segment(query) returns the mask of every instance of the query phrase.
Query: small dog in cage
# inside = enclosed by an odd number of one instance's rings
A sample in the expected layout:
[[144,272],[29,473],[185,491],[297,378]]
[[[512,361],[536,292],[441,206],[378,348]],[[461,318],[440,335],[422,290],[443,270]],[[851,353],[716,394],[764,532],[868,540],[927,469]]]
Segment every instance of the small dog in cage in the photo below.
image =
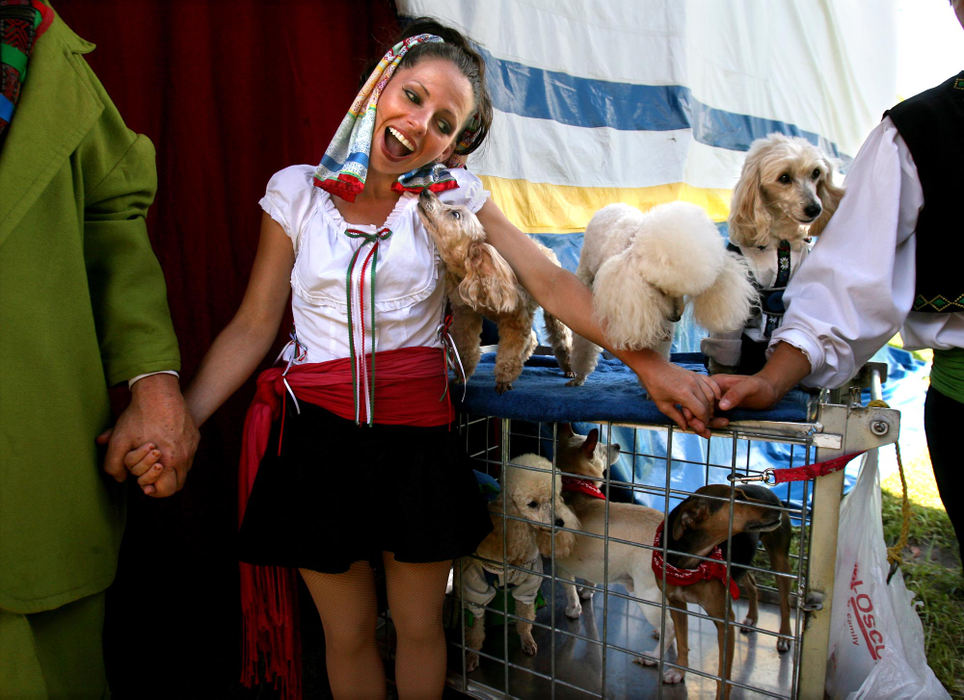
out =
[[809,253],[811,239],[819,235],[835,211],[845,190],[833,184],[833,168],[829,156],[803,138],[774,133],[754,141],[747,152],[740,177],[733,191],[729,221],[729,241],[746,261],[759,298],[753,312],[737,330],[712,334],[701,342],[710,373],[724,372],[755,373],[765,362],[765,352],[771,333],[781,322],[784,310],[783,292],[790,278]]
[[[575,512],[585,511],[593,501],[606,498],[601,488],[607,469],[618,460],[621,445],[614,443],[604,443],[599,440],[599,430],[593,427],[586,436],[576,432],[570,423],[558,424],[555,454],[558,469],[563,472],[562,481],[563,498]],[[563,585],[567,602],[564,615],[574,620],[582,614],[582,601],[591,598],[596,581],[586,581],[587,586],[578,587],[572,581]]]
[[[680,320],[687,302],[692,305],[694,321],[713,333],[742,328],[755,300],[755,293],[749,280],[745,263],[736,255],[726,251],[722,237],[712,221],[701,207],[687,202],[677,201],[656,206],[645,213],[632,206],[621,203],[607,205],[593,216],[586,228],[576,275],[592,289],[594,312],[612,346],[616,348],[654,349],[669,357],[676,322]],[[581,385],[597,365],[600,347],[577,335],[573,338],[571,387]]]
[[[494,369],[497,393],[501,394],[510,389],[514,380],[521,374],[525,362],[539,345],[532,324],[538,304],[519,283],[513,270],[496,249],[485,241],[485,231],[475,214],[465,207],[446,204],[426,188],[419,196],[418,213],[435,244],[446,269],[446,292],[452,309],[453,319],[450,331],[467,381],[475,370],[481,354],[480,345],[483,317],[493,320],[497,325],[499,338]],[[570,359],[572,336],[570,329],[553,316],[544,312],[544,327],[551,347],[564,376],[571,376]],[[543,254],[558,266],[560,261],[549,248],[536,243]]]
[[[737,571],[736,550],[743,551],[738,536],[744,533],[752,538],[773,531],[781,532],[785,539],[784,562],[779,561],[780,554],[770,553],[778,558],[773,567],[788,571],[789,521],[778,499],[766,489],[735,487],[725,484],[711,484],[702,487],[671,510],[655,539],[652,563],[657,585],[664,591],[674,625],[677,651],[676,667],[666,667],[663,682],[674,683],[683,681],[689,658],[687,602],[698,603],[713,619],[717,629],[719,664],[718,698],[729,698],[731,686],[725,681],[730,679],[734,649],[734,636],[731,630],[732,612],[729,597],[739,597],[737,581],[740,576],[752,594],[751,615],[756,615],[756,587],[749,571]],[[726,582],[726,554],[721,548],[732,534],[733,554],[730,582]],[[781,605],[781,632],[789,634],[789,610]],[[749,564],[755,551],[755,542],[748,559],[739,563]],[[781,594],[790,592],[788,582],[786,588],[780,586]],[[664,543],[667,551],[664,562],[662,551]],[[731,491],[734,499],[731,514]],[[769,496],[759,493],[766,490]]]
[[524,654],[531,655],[537,654],[538,646],[532,635],[532,622],[535,618],[535,601],[542,582],[542,556],[567,556],[575,541],[572,533],[553,529],[560,527],[578,529],[580,525],[577,517],[561,498],[561,479],[558,473],[553,474],[552,465],[546,458],[531,453],[514,458],[504,469],[501,479],[503,492],[489,506],[494,529],[481,543],[472,557],[465,557],[455,564],[455,590],[460,592],[464,606],[472,615],[472,623],[466,623],[466,645],[470,650],[466,656],[466,672],[473,671],[479,666],[479,651],[485,639],[484,609],[496,596],[498,589],[505,589],[515,602],[516,628]]
[[[594,428],[586,435],[575,433],[571,425],[563,424],[558,427],[555,455],[557,465],[561,472],[582,476],[564,476],[563,494],[581,523],[581,530],[597,536],[577,536],[568,556],[557,556],[554,565],[558,576],[567,581],[563,586],[566,597],[565,615],[574,620],[583,612],[580,598],[589,599],[598,584],[604,582],[621,584],[638,599],[640,609],[658,637],[661,624],[660,592],[651,565],[652,549],[631,543],[651,543],[664,516],[661,511],[634,503],[608,502],[599,487],[607,469],[619,458],[620,445],[600,442],[598,429]],[[644,665],[655,663],[655,658],[646,653],[635,660]],[[667,618],[665,632],[667,639],[673,639],[673,623]],[[580,578],[585,584],[580,595],[574,582]]]

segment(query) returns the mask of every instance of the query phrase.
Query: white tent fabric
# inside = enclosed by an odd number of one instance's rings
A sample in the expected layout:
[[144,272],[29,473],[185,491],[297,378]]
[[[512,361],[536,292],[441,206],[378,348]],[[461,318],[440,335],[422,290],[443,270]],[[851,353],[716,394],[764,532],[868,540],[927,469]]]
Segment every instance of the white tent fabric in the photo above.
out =
[[487,146],[469,159],[469,167],[482,177],[498,204],[517,225],[532,233],[581,232],[594,211],[611,201],[624,201],[644,208],[679,198],[703,205],[716,221],[726,220],[731,192],[750,141],[774,131],[803,136],[837,156],[843,169],[883,111],[896,101],[896,29],[894,0],[725,0],[397,0],[403,16],[433,16],[464,31],[484,52],[496,114]]

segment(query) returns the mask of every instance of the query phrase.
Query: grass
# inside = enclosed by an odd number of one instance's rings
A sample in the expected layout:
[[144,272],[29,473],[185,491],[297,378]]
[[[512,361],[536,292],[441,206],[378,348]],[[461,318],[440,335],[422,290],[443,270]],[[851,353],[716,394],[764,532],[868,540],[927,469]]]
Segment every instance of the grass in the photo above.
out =
[[[955,534],[939,497],[926,452],[922,455],[904,456],[903,465],[910,505],[910,519],[907,543],[902,552],[901,570],[908,589],[914,591],[922,604],[918,610],[925,634],[925,648],[928,664],[953,698],[964,698],[964,659],[961,652],[964,647],[964,578]],[[899,540],[902,524],[902,492],[899,474],[895,473],[882,481],[882,518],[887,545],[893,545]]]

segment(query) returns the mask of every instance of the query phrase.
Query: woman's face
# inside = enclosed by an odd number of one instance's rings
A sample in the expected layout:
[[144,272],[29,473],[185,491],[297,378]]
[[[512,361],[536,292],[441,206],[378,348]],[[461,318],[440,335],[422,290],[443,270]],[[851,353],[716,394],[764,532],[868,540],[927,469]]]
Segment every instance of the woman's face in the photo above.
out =
[[398,69],[386,86],[378,102],[368,170],[396,176],[433,162],[446,160],[454,150],[456,137],[475,108],[470,82],[451,61],[441,58],[424,58],[413,66]]

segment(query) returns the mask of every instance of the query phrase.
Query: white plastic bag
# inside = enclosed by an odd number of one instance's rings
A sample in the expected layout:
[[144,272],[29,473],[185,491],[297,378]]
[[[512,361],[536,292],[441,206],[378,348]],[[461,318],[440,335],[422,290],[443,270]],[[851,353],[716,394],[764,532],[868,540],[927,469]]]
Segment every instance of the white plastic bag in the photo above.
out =
[[887,582],[889,570],[881,520],[881,496],[877,465],[877,450],[873,449],[864,454],[857,482],[841,503],[839,524],[826,687],[829,697],[833,699],[861,700],[868,699],[932,700],[950,697],[927,664],[922,625],[911,601],[915,594],[906,589],[900,570]]

